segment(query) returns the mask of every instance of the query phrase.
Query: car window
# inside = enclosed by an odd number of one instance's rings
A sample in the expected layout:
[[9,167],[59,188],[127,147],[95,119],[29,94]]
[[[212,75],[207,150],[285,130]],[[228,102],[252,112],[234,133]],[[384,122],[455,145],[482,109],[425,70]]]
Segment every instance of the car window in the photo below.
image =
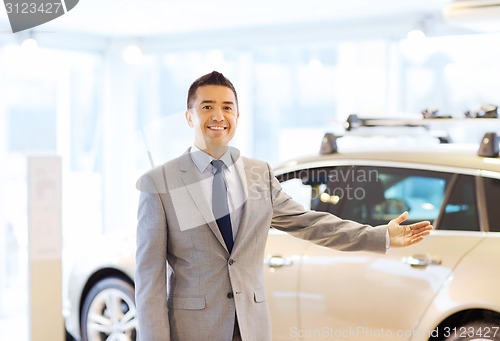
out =
[[311,186],[303,183],[301,179],[294,178],[281,182],[282,189],[296,201],[303,205],[305,209],[311,209],[311,197],[312,195]]
[[409,212],[408,223],[423,220],[432,221],[437,218],[444,198],[446,187],[451,177],[448,173],[425,171],[425,170],[382,167],[338,166],[338,167],[306,169],[283,175],[277,178],[282,182],[284,190],[307,208],[316,210],[329,212],[342,218],[372,225],[384,224],[393,219],[406,210]]
[[372,225],[384,224],[400,215],[403,211],[408,211],[409,215],[407,221],[409,223],[424,220],[434,221],[438,216],[451,175],[447,173],[426,171],[422,170],[385,167],[356,167],[357,175],[351,183],[354,193],[359,194],[343,204],[340,216],[345,219],[350,219]]
[[335,186],[332,192],[330,183],[336,183],[338,174],[345,174],[344,167],[329,167],[327,168],[315,168],[305,169],[283,174],[277,177],[284,191],[292,197],[296,201],[300,203],[307,209],[326,211],[336,214],[336,205],[335,201],[336,195],[340,195],[340,186]]
[[473,176],[465,175],[459,175],[456,183],[446,204],[441,222],[437,228],[441,230],[455,230],[478,231],[480,230],[476,201],[475,188],[475,181]]
[[500,199],[500,180],[492,178],[484,178],[484,184],[486,200],[486,205],[489,225],[490,231],[500,232],[500,210],[498,206],[498,203]]

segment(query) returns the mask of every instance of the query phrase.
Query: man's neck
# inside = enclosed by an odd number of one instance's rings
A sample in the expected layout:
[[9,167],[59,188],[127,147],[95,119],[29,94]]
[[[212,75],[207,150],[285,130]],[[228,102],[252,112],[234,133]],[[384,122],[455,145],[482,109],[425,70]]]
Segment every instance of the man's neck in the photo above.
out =
[[214,158],[215,159],[219,159],[227,152],[228,148],[228,146],[214,146],[202,148],[195,143],[195,146],[199,149],[203,151]]

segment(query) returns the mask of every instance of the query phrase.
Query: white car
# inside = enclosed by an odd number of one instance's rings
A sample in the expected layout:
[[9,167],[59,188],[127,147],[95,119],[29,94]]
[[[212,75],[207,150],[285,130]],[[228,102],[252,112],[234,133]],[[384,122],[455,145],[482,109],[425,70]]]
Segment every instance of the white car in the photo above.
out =
[[[270,307],[273,326],[273,340],[311,340],[341,338],[360,340],[500,340],[500,159],[498,155],[498,139],[494,133],[485,137],[479,152],[459,151],[449,144],[409,151],[390,150],[341,152],[336,149],[335,136],[326,134],[320,154],[290,161],[275,169],[275,173],[286,191],[308,208],[330,212],[343,218],[374,225],[384,224],[407,209],[409,213],[408,221],[431,220],[435,230],[421,243],[407,248],[391,249],[385,255],[363,252],[341,252],[318,246],[270,228],[266,250],[265,271],[268,303]],[[125,240],[108,240],[95,247],[74,266],[68,285],[68,313],[65,327],[78,340],[136,340],[136,311],[134,301],[134,271],[135,239]]]

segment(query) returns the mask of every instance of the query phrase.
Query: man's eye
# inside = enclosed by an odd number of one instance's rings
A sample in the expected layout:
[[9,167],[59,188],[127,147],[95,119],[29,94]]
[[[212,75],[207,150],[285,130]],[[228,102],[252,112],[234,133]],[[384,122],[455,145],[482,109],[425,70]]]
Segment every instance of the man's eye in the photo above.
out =
[[231,111],[233,110],[233,108],[229,106],[225,107],[224,106],[224,110]]
[[212,106],[208,105],[204,106],[203,105],[202,109],[207,110],[213,109],[212,108]]

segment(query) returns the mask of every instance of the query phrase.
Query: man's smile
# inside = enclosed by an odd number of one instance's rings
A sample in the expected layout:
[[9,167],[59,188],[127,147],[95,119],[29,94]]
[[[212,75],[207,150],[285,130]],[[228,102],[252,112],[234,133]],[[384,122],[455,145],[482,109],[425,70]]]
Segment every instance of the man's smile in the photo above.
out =
[[208,126],[208,129],[213,130],[220,131],[222,131],[228,128],[225,126]]

